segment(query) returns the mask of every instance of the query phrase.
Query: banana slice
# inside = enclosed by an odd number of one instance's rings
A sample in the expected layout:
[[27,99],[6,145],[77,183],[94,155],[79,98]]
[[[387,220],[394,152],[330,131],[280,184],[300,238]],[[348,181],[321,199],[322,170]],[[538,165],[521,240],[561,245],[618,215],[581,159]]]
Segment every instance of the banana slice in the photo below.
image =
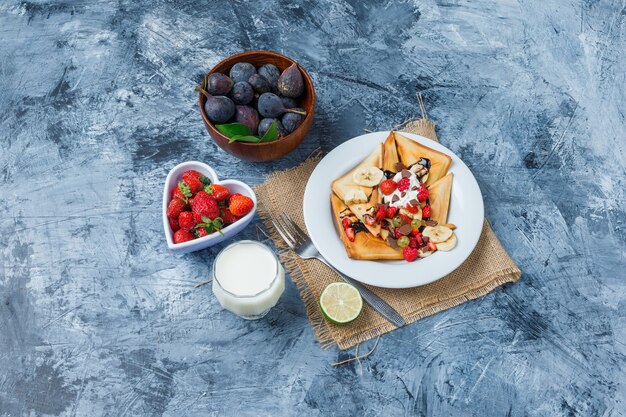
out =
[[431,241],[437,244],[444,242],[453,234],[452,230],[443,226],[439,225],[437,226],[428,226],[424,228],[423,233],[422,231],[423,236],[427,236]]
[[431,251],[424,251],[423,249],[419,249],[418,252],[418,257],[423,258],[425,258],[433,254],[435,252]]
[[376,167],[366,167],[358,169],[354,172],[353,177],[353,181],[357,184],[362,186],[373,187],[378,185],[381,181],[384,175],[383,171]]
[[445,241],[440,243],[436,243],[437,249],[443,251],[449,251],[453,249],[457,244],[457,238],[456,236],[453,232],[452,235]]
[[361,189],[357,188],[352,188],[354,189],[350,189],[346,192],[344,201],[346,205],[358,204],[367,202],[368,198],[365,192]]

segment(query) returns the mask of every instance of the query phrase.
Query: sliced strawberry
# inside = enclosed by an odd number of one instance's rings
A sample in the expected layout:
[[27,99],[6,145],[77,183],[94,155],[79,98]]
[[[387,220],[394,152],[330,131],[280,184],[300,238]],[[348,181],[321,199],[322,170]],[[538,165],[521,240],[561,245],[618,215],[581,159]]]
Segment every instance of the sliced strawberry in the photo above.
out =
[[427,245],[429,250],[434,252],[435,251],[437,250],[437,247],[435,243],[431,241],[429,241]]
[[400,234],[400,228],[398,227],[397,226],[394,230],[394,237],[397,239],[403,236],[401,232]]
[[351,242],[354,242],[355,238],[355,233],[354,228],[350,227],[348,227],[344,229],[346,235]]
[[364,216],[364,220],[366,225],[371,226],[375,224],[376,223],[376,219],[372,216],[368,214],[365,214]]
[[430,205],[426,205],[422,210],[422,217],[425,218],[430,218],[431,214],[431,207]]
[[380,205],[376,214],[375,218],[376,222],[381,222],[386,216],[386,211],[385,206],[381,205]]
[[342,220],[342,225],[344,229],[350,226],[351,222],[349,218],[348,217],[344,217]]
[[388,195],[394,192],[396,188],[396,182],[392,179],[387,179],[380,184],[380,189],[383,194]]
[[419,207],[411,205],[412,204],[407,204],[405,208],[408,212],[414,214],[418,212],[419,211]]
[[393,218],[397,212],[398,210],[398,208],[393,206],[391,206],[386,209],[386,217],[389,218]]

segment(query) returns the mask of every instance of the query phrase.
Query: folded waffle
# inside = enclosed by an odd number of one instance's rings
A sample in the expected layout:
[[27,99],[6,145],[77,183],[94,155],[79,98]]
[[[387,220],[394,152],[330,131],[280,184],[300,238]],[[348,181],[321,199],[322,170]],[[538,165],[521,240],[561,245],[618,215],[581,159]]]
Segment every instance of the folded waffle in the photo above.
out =
[[336,195],[332,192],[331,197],[331,207],[335,221],[335,225],[349,257],[353,259],[364,260],[398,260],[403,258],[400,250],[393,249],[383,240],[365,231],[356,233],[354,241],[350,241],[347,237],[342,226],[341,213],[348,209],[344,202]]
[[[382,166],[383,148],[380,143],[369,156],[345,175],[335,180],[331,185],[332,191],[344,202],[349,192],[360,189],[366,193],[368,201],[364,203],[349,205],[350,210],[361,220],[367,211],[376,206],[379,201],[378,191],[378,187],[368,187],[356,184],[353,179],[353,174],[358,170],[363,168],[372,167],[380,168]],[[380,234],[380,224],[372,226],[366,226],[369,231],[376,236]]]
[[428,187],[431,211],[430,219],[438,222],[438,224],[443,224],[447,223],[451,192],[453,174],[451,172]]
[[394,136],[398,154],[401,162],[408,167],[423,158],[429,159],[431,164],[428,177],[425,183],[427,187],[441,178],[445,176],[452,162],[451,158],[447,155],[423,145],[411,139],[396,132],[391,132]]

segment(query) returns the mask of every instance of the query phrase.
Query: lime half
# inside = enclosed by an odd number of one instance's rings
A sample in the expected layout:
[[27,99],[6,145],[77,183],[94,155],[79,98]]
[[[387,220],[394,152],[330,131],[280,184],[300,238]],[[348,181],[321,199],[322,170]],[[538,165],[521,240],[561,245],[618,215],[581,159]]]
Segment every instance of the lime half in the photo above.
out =
[[361,296],[356,288],[349,284],[342,282],[330,283],[325,289],[320,296],[320,307],[322,312],[326,319],[335,324],[346,324],[356,319],[362,311],[363,303]]

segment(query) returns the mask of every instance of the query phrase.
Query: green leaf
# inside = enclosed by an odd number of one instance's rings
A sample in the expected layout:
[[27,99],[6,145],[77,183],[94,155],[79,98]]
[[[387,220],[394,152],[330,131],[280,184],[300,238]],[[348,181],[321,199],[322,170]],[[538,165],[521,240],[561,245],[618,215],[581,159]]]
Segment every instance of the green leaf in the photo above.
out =
[[261,144],[263,142],[269,142],[277,140],[279,136],[278,134],[278,130],[275,122],[273,121],[269,128],[268,129],[260,140]]
[[212,220],[206,216],[202,216],[201,218],[203,222],[208,224],[212,222]]
[[179,181],[178,183],[178,187],[180,191],[184,196],[188,198],[192,197],[192,194],[190,188],[187,184],[182,181]]
[[251,131],[247,125],[240,123],[231,123],[227,124],[218,124],[214,126],[223,134],[229,138],[233,138],[235,136],[246,136],[251,135]]
[[229,143],[232,143],[237,141],[246,142],[256,143],[260,142],[260,138],[256,136],[250,135],[235,135],[229,139]]
[[204,185],[209,185],[211,184],[211,180],[207,177],[206,176],[202,176],[201,175],[200,180]]
[[221,229],[223,227],[223,223],[222,223],[221,219],[217,218],[213,221],[213,224],[216,228]]

